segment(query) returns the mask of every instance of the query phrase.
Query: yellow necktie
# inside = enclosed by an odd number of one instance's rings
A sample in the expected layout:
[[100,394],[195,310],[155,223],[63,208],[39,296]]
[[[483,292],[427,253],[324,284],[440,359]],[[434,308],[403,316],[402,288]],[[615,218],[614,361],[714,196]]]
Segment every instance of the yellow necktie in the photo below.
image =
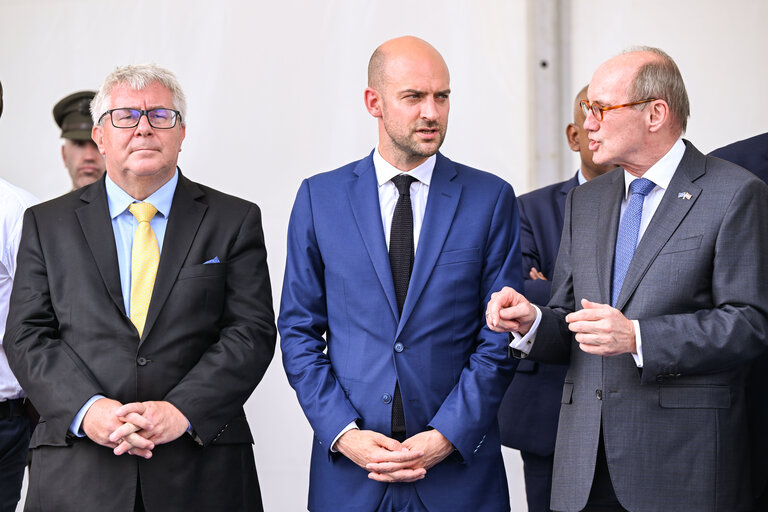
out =
[[158,210],[150,203],[142,202],[129,205],[130,211],[138,221],[138,226],[133,240],[131,264],[131,282],[130,319],[136,327],[141,338],[155,281],[159,260],[159,250],[156,237],[150,225],[150,221]]

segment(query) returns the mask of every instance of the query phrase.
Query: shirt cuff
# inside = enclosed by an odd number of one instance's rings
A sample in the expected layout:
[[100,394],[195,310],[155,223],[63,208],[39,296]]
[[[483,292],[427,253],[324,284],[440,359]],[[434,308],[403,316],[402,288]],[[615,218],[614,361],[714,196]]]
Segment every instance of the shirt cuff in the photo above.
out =
[[78,412],[74,418],[69,428],[70,432],[79,437],[86,437],[86,435],[82,429],[82,422],[86,413],[93,403],[98,400],[106,397],[102,395],[95,395],[89,399]]
[[638,320],[631,320],[634,326],[636,345],[636,350],[637,354],[632,354],[633,357],[638,368],[642,368],[643,366],[642,344],[640,328]]
[[521,352],[526,355],[530,353],[536,338],[536,332],[540,323],[542,316],[541,310],[537,306],[532,304],[536,311],[536,318],[531,328],[526,335],[523,336],[519,333],[513,331],[509,333],[511,337],[509,346],[513,349]]
[[331,444],[330,452],[336,453],[339,451],[335,447],[336,443],[341,436],[348,431],[354,429],[359,429],[356,423],[356,421],[352,421],[336,436]]

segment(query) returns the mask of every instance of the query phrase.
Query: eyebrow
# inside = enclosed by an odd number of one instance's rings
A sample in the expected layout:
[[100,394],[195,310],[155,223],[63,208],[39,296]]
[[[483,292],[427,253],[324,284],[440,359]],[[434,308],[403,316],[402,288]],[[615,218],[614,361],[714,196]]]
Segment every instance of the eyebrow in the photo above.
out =
[[[411,94],[424,95],[429,94],[425,91],[413,89],[405,89],[400,91],[400,94]],[[449,95],[451,91],[450,89],[447,89],[439,91],[433,93],[438,95],[443,94]]]

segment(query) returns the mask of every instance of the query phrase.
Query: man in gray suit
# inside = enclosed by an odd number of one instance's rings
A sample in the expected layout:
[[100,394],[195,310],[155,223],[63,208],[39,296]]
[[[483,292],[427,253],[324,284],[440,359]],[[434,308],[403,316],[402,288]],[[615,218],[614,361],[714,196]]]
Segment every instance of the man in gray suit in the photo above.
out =
[[748,172],[722,160],[704,156],[689,142],[681,139],[689,113],[687,94],[677,67],[669,56],[657,49],[639,48],[608,60],[596,70],[589,87],[585,124],[596,164],[613,163],[622,167],[574,189],[568,197],[564,229],[549,307],[536,308],[512,288],[505,288],[493,295],[486,312],[490,328],[513,332],[512,353],[544,362],[569,362],[561,401],[551,505],[557,511],[598,510],[732,512],[750,509],[750,481],[744,395],[745,367],[766,345],[768,298],[768,269],[757,257],[768,250],[768,186]]

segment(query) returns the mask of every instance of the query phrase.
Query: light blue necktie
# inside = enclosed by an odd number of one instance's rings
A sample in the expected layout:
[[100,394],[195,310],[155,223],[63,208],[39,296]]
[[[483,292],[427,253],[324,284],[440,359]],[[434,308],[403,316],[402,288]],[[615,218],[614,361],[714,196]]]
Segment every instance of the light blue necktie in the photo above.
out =
[[641,221],[644,198],[655,187],[655,183],[645,178],[639,178],[630,183],[631,197],[619,225],[613,269],[613,275],[611,305],[615,307],[620,292],[637,244]]

